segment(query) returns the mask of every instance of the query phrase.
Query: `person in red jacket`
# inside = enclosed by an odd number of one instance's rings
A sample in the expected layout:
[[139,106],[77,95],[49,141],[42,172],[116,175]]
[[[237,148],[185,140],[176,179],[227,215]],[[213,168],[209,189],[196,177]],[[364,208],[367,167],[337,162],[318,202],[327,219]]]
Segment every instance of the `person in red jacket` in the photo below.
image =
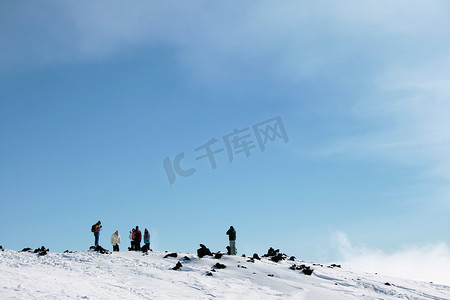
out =
[[140,231],[138,226],[137,225],[134,234],[134,239],[133,237],[134,245],[135,249],[133,250],[140,251],[140,244],[142,239],[142,235],[141,231]]

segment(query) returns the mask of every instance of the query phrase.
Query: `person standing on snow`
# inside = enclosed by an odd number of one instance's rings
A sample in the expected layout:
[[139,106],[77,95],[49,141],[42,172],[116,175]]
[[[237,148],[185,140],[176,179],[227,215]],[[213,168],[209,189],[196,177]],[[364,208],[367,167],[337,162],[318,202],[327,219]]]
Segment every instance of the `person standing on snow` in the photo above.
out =
[[147,228],[145,228],[144,235],[144,245],[145,243],[144,247],[147,249],[145,250],[150,250],[150,236],[149,232]]
[[138,226],[137,225],[134,234],[134,246],[136,251],[140,251],[140,244],[142,239],[142,235],[141,231],[140,231]]
[[92,229],[94,233],[95,241],[95,246],[98,246],[99,244],[99,239],[100,231],[102,227],[101,223],[99,220],[97,223],[92,226]]
[[133,228],[131,232],[130,230],[129,236],[131,247],[129,247],[129,251],[131,251],[135,250],[134,243],[135,229]]
[[235,245],[236,239],[236,232],[232,225],[226,233],[229,237],[230,249],[230,254],[232,255],[236,255],[236,243]]
[[121,237],[117,229],[112,235],[111,238],[111,243],[113,247],[113,251],[120,251],[119,249],[119,245],[121,242]]

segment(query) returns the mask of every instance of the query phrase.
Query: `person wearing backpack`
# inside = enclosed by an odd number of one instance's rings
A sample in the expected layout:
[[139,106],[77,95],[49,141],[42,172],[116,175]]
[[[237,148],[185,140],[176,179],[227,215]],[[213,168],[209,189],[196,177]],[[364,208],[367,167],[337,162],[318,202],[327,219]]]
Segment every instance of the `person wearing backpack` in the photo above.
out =
[[99,242],[99,237],[102,226],[100,221],[99,220],[96,224],[92,225],[91,230],[94,234],[95,240],[95,246],[98,246]]
[[113,251],[119,251],[119,245],[121,242],[121,237],[117,229],[112,235],[111,238],[111,243],[113,247]]
[[142,235],[141,231],[140,231],[138,226],[137,225],[134,234],[134,246],[136,251],[140,251],[140,244],[142,239]]

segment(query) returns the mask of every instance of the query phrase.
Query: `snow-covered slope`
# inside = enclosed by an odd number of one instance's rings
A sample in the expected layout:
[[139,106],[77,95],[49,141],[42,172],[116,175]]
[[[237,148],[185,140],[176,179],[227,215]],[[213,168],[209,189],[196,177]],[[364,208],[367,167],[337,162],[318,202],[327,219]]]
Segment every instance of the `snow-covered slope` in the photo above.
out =
[[[42,256],[32,253],[6,250],[0,252],[0,299],[184,299],[398,299],[450,299],[450,287],[431,283],[413,281],[372,274],[353,272],[344,268],[333,268],[296,261],[285,260],[275,263],[266,258],[249,263],[248,258],[224,255],[220,260],[210,257],[199,258],[191,254],[178,254],[178,258],[164,258],[165,252],[151,252],[147,255],[135,252],[124,252],[108,254],[100,254],[92,251],[71,253],[52,253]],[[289,269],[294,264],[311,266],[315,271],[309,276],[298,270]],[[207,274],[217,262],[225,265],[226,269],[218,269],[209,276]],[[183,266],[178,270],[171,270],[179,260]],[[183,260],[185,255],[191,260]]]

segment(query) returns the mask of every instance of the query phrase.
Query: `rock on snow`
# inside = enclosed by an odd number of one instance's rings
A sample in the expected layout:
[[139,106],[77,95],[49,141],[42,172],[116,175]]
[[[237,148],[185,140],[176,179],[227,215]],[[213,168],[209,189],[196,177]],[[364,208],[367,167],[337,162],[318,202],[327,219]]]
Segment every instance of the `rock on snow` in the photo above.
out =
[[[351,299],[450,299],[450,286],[401,279],[374,274],[359,273],[341,268],[330,268],[301,262],[315,271],[309,277],[300,270],[292,267],[292,261],[282,260],[276,263],[267,258],[251,262],[242,257],[224,255],[220,260],[227,268],[213,268],[218,259],[208,256],[201,258],[191,254],[181,254],[181,258],[164,257],[164,252],[152,252],[147,255],[137,252],[115,252],[109,255],[103,255],[94,251],[67,253],[50,253],[41,257],[32,252],[0,251],[0,299],[193,299]],[[174,267],[181,259],[184,263],[175,272]]]

